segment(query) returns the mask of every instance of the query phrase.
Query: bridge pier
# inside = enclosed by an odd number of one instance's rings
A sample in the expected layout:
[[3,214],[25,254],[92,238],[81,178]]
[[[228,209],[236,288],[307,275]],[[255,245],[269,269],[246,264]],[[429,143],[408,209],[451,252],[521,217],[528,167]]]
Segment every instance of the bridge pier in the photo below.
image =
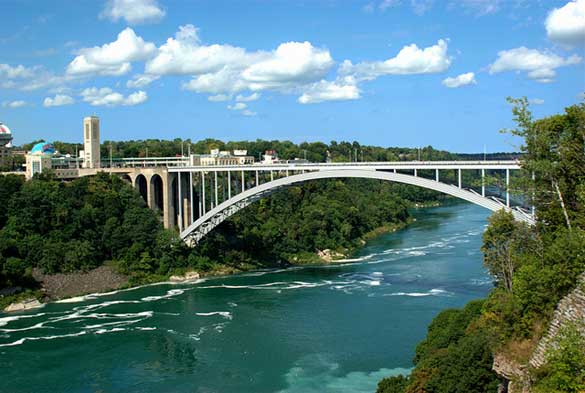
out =
[[172,194],[172,175],[167,172],[162,176],[163,188],[163,226],[168,229],[175,227],[174,226],[174,221],[170,218],[174,216],[174,209],[171,202],[173,197]]
[[510,174],[509,169],[506,169],[506,206],[509,207],[510,207],[510,194],[509,190],[510,180]]

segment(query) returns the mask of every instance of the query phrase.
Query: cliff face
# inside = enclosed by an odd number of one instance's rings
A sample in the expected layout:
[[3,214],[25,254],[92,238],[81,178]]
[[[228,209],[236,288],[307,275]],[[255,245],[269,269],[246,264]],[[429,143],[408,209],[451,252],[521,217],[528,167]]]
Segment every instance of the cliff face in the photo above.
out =
[[577,327],[585,337],[585,273],[580,278],[577,288],[562,299],[559,303],[551,321],[547,332],[543,338],[541,339],[529,361],[530,366],[534,368],[538,368],[545,364],[546,360],[545,354],[551,347],[554,348],[560,331],[566,326],[572,325]]
[[508,359],[502,354],[495,354],[494,359],[493,370],[508,381],[501,386],[501,392],[516,393],[530,393],[530,389],[531,381],[529,369],[537,369],[543,366],[546,362],[546,355],[549,350],[557,345],[560,332],[567,326],[576,326],[585,337],[585,272],[580,277],[576,288],[562,299],[557,306],[546,333],[536,346],[527,364],[520,364]]

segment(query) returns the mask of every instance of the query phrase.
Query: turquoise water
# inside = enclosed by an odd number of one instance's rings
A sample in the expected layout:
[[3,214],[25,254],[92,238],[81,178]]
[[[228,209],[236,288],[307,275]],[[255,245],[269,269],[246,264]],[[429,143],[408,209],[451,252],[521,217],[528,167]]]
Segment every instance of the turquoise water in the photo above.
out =
[[373,392],[381,377],[409,371],[416,344],[425,336],[427,325],[437,313],[448,307],[460,307],[470,300],[485,296],[492,285],[483,268],[479,249],[488,211],[466,204],[415,211],[416,222],[407,229],[374,239],[344,264],[253,273],[205,280],[196,284],[161,284],[108,294],[86,296],[48,305],[34,313],[0,315],[0,392],[190,392],[205,393],[254,392],[352,393]]

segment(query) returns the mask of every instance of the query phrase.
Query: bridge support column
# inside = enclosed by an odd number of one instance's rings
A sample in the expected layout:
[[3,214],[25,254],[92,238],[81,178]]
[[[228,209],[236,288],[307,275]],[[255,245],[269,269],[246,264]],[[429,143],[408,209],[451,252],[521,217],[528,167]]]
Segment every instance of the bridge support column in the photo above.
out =
[[462,189],[462,176],[461,169],[458,169],[458,188]]
[[231,199],[231,172],[229,171],[227,172],[228,180],[228,199]]
[[271,169],[270,173],[270,177],[271,181],[274,181],[274,173]]
[[509,207],[510,207],[510,194],[509,189],[510,177],[510,173],[509,169],[506,169],[506,206]]
[[532,171],[532,202],[530,208],[531,213],[532,211],[532,218],[535,218],[536,214],[536,210],[534,207],[534,200],[535,196],[534,189],[535,186],[534,181],[536,178],[534,175],[534,171]]
[[259,185],[259,174],[257,170],[255,173],[256,183],[256,187],[260,186]]
[[183,216],[183,209],[184,201],[183,203],[182,184],[182,178],[181,173],[183,172],[178,172],[178,200],[179,204],[178,209],[179,207],[178,217],[177,221],[179,226],[179,231],[183,231],[184,227]]
[[154,209],[155,205],[154,200],[154,195],[153,188],[151,183],[152,179],[152,176],[150,176],[146,179],[147,183],[147,205],[150,209]]
[[244,192],[245,190],[245,174],[243,170],[241,172],[241,189],[242,191],[240,192]]
[[417,177],[418,175],[417,169],[415,167],[414,172],[414,176]]
[[170,218],[174,217],[174,209],[172,205],[172,180],[173,174],[166,172],[164,176],[162,176],[163,186],[163,224],[165,228],[170,229],[174,227],[174,221]]
[[186,196],[182,199],[183,203],[183,207],[182,211],[183,213],[182,228],[187,228],[189,225],[189,218],[191,214],[190,203],[189,199]]
[[201,182],[202,188],[202,210],[203,216],[206,212],[206,204],[205,185],[205,175],[203,171],[201,173],[201,178],[202,184]]
[[485,169],[481,169],[481,178],[482,184],[481,193],[484,198],[485,196]]
[[435,169],[435,181],[439,182],[439,169]]
[[193,221],[194,223],[194,207],[193,186],[193,172],[189,171],[189,188],[190,208],[190,220],[187,225],[190,225]]
[[218,204],[218,178],[217,171],[215,171],[214,174],[214,183],[215,201],[215,206],[219,205]]

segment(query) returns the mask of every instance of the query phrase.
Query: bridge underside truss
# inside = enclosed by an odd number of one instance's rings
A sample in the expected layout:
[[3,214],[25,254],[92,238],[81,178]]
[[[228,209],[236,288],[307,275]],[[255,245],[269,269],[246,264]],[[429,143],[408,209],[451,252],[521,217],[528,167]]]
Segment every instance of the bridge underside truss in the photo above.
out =
[[206,235],[218,225],[237,212],[252,203],[268,195],[285,187],[319,179],[344,178],[359,178],[381,180],[417,186],[433,190],[465,200],[493,211],[504,209],[512,212],[516,220],[525,222],[531,225],[535,222],[533,216],[520,208],[511,208],[497,199],[486,197],[474,191],[422,177],[386,171],[369,169],[336,169],[332,170],[321,170],[292,175],[263,183],[242,192],[224,201],[205,213],[181,231],[180,235],[189,245],[195,245]]

